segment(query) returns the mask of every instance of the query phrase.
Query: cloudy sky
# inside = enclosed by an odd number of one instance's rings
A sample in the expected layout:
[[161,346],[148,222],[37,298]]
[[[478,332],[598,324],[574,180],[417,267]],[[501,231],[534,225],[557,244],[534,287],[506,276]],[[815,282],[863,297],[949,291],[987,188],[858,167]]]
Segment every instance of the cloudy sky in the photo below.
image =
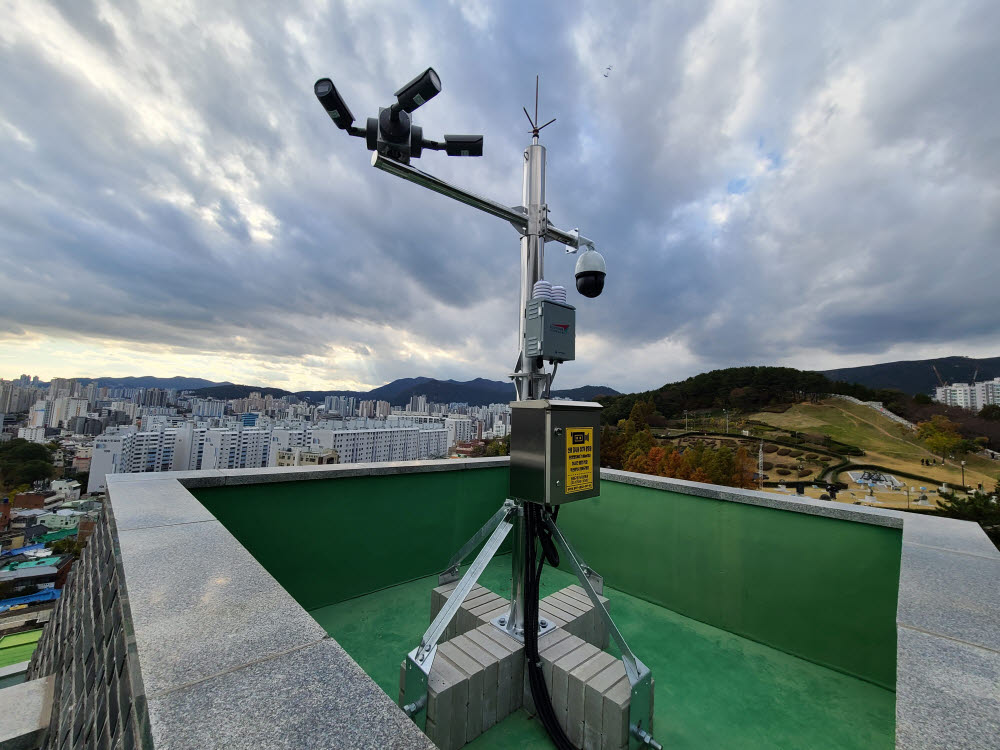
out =
[[[521,106],[532,102],[535,73],[541,75],[541,117],[559,119],[542,134],[548,150],[548,197],[553,223],[594,237],[610,266],[606,293],[594,301],[569,293],[578,310],[578,361],[562,368],[557,384],[605,383],[624,390],[649,388],[716,367],[755,363],[821,368],[930,356],[1000,354],[997,302],[1000,231],[1000,3],[959,1],[558,3],[200,2],[0,1],[0,377],[186,375],[291,388],[366,388],[403,376],[503,379],[515,360],[518,241],[509,225],[371,168],[363,142],[336,131],[311,92],[315,78],[332,77],[360,122],[392,101],[392,91],[431,64],[445,90],[415,114],[425,133],[483,132],[486,152],[481,159],[453,159],[431,151],[417,166],[509,204],[520,202],[521,151],[530,139]],[[572,288],[574,257],[549,243],[545,276]]]

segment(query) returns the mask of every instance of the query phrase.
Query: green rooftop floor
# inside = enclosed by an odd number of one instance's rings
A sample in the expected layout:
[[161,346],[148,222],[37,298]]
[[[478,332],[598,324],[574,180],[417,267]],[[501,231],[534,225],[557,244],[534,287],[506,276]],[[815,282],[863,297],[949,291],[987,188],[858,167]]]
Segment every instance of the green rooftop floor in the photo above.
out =
[[30,659],[42,634],[42,630],[38,629],[0,637],[0,668],[23,662]]
[[[655,681],[655,737],[665,748],[893,748],[895,699],[893,692],[680,615],[630,595],[606,588],[613,618],[636,655],[651,668]],[[394,701],[398,694],[399,665],[406,653],[416,646],[429,621],[430,592],[438,583],[435,575],[310,611],[313,617],[337,640]],[[475,750],[490,748],[552,748],[541,724],[521,710],[466,746]],[[509,596],[510,558],[506,556],[493,560],[479,582],[501,596]],[[542,597],[576,582],[570,574],[546,567],[542,580]]]

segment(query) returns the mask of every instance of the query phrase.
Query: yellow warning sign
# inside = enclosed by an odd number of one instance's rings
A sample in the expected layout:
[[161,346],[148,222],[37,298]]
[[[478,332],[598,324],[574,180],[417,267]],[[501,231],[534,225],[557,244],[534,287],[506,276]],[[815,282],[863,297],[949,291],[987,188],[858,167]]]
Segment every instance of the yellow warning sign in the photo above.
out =
[[594,488],[594,454],[593,427],[585,428],[567,428],[566,483],[565,492],[568,494],[590,490]]

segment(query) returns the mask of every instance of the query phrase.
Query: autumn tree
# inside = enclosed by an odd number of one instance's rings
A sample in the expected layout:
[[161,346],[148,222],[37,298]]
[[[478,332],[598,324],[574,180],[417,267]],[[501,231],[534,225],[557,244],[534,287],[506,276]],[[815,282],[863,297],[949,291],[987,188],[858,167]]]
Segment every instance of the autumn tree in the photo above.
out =
[[958,426],[943,415],[935,414],[929,421],[921,422],[917,425],[917,435],[924,443],[931,452],[941,456],[942,460],[954,451],[959,450],[964,441],[958,432]]
[[728,484],[735,487],[746,488],[751,488],[755,487],[754,476],[756,469],[755,463],[744,446],[740,445],[736,452],[734,470],[731,480]]

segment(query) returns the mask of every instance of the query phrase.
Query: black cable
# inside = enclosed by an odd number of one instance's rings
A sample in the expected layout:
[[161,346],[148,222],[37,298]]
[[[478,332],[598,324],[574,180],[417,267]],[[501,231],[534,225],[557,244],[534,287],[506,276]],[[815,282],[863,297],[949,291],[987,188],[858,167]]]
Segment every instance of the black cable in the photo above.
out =
[[529,571],[528,580],[525,590],[525,617],[524,628],[526,663],[528,671],[529,683],[537,715],[558,750],[577,750],[565,734],[556,717],[545,682],[538,650],[539,592],[540,576],[545,559],[544,554],[537,566],[537,573],[533,576],[529,573],[536,570],[536,539],[540,537],[541,521],[541,509],[536,503],[525,503],[525,570]]

